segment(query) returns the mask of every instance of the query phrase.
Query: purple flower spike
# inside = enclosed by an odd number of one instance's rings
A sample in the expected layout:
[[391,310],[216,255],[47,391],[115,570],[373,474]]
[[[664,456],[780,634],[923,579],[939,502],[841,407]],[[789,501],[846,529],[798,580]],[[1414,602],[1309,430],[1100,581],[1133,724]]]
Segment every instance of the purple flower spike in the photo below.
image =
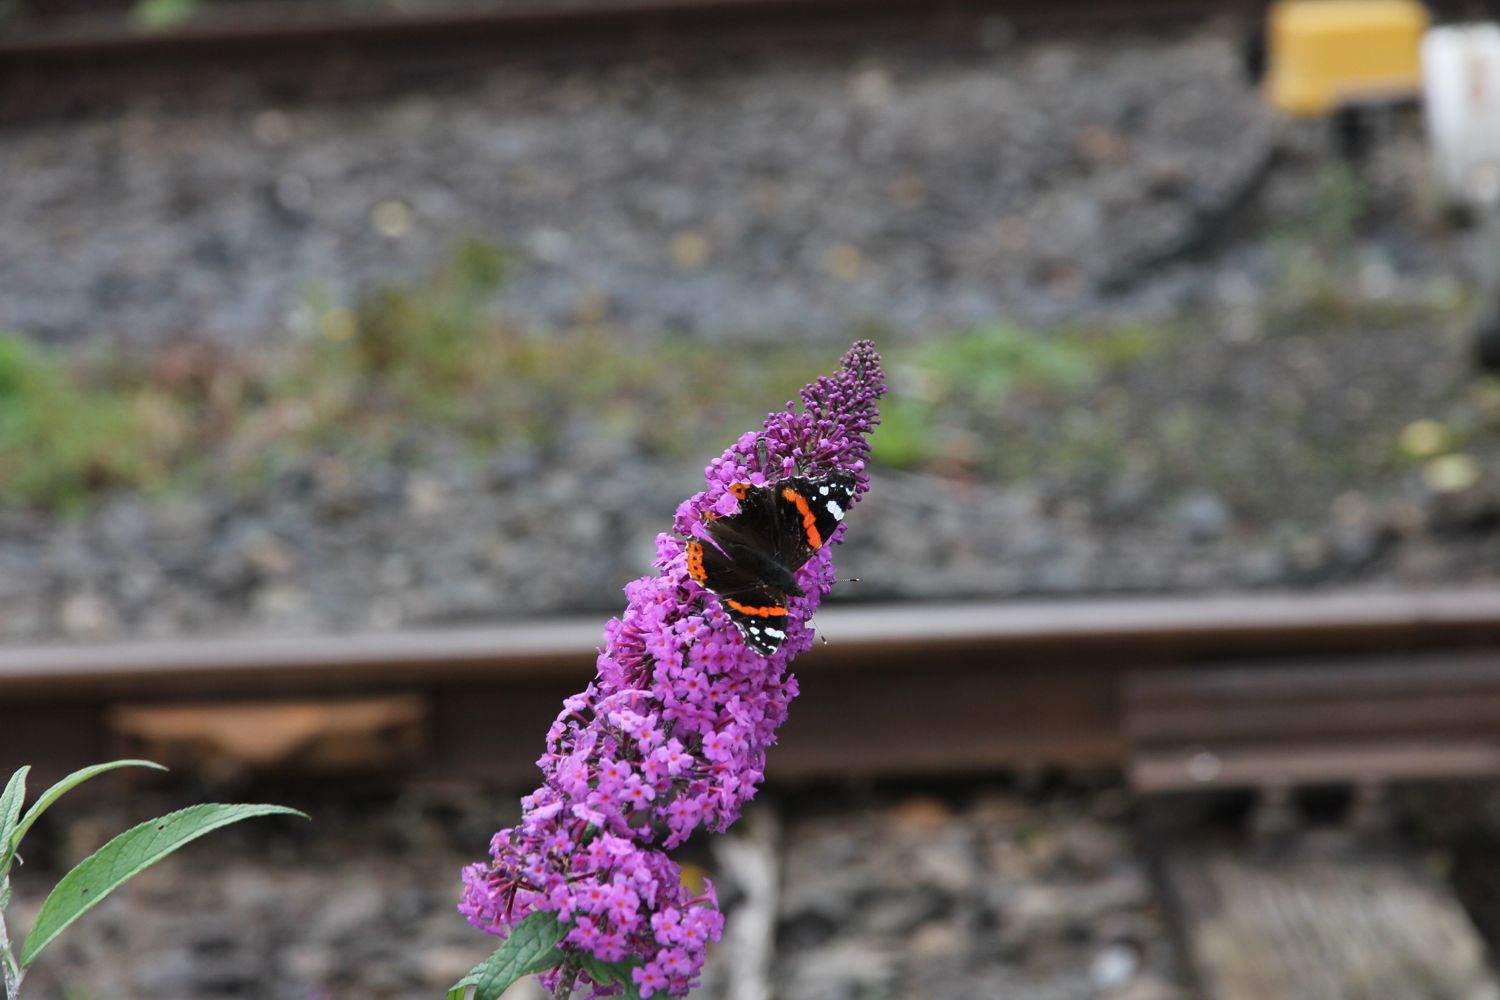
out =
[[[766,755],[799,687],[787,664],[815,640],[807,621],[835,580],[829,545],[823,545],[795,574],[802,595],[787,598],[786,640],[771,657],[751,652],[713,594],[692,580],[687,565],[688,538],[699,534],[706,517],[731,516],[737,508],[733,485],[854,471],[856,500],[869,486],[863,471],[869,448],[866,438],[878,422],[876,402],[885,389],[879,355],[869,341],[859,341],[844,356],[837,374],[819,378],[801,391],[801,403],[768,415],[762,431],[747,433],[706,469],[707,488],[678,507],[674,534],[657,537],[657,574],[626,585],[627,609],[607,624],[595,681],[568,700],[547,735],[547,751],[538,761],[545,783],[522,801],[524,816],[517,826],[499,831],[491,843],[492,862],[467,867],[460,910],[476,928],[500,937],[536,910],[551,912],[568,928],[563,945],[564,963],[576,969],[586,954],[603,963],[631,962],[630,976],[642,996],[684,997],[696,983],[709,941],[718,939],[724,922],[711,884],[697,897],[682,886],[680,868],[665,855],[701,826],[721,833],[733,823],[763,780]],[[593,987],[595,996],[613,995],[620,987],[591,981],[583,966],[576,985]],[[544,986],[555,988],[562,966],[541,975]],[[840,540],[842,523],[827,541]]]

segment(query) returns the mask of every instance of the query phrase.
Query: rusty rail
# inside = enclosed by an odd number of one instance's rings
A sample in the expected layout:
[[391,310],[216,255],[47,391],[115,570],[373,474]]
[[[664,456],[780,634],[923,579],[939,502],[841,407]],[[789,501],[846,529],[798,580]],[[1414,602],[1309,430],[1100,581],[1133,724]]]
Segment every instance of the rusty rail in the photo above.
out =
[[239,5],[237,11],[163,31],[141,33],[122,23],[82,28],[31,29],[0,37],[0,119],[43,116],[99,106],[140,94],[204,97],[247,81],[277,96],[363,96],[397,86],[504,63],[600,62],[650,57],[685,62],[744,52],[824,51],[830,46],[924,39],[970,49],[986,43],[1000,21],[1010,30],[1071,28],[1155,30],[1230,12],[1251,14],[1255,0],[1109,0],[1101,3],[1084,0],[946,0],[937,4],[917,0],[525,0],[477,8],[417,13],[359,14],[316,12],[274,5]]
[[[1126,766],[1139,748],[1127,694],[1147,676],[1214,677],[1217,670],[1253,671],[1277,664],[1284,683],[1271,685],[1263,742],[1275,743],[1277,718],[1305,736],[1306,713],[1280,711],[1300,683],[1317,692],[1317,706],[1337,718],[1339,683],[1354,691],[1367,663],[1384,691],[1400,688],[1400,669],[1419,671],[1429,707],[1442,705],[1442,677],[1471,683],[1475,664],[1500,655],[1500,592],[1341,594],[1194,599],[835,607],[818,616],[827,642],[796,662],[803,690],[772,758],[778,778],[974,773],[1008,766]],[[593,618],[374,635],[180,640],[0,649],[0,769],[28,760],[48,774],[117,752],[149,752],[231,770],[238,765],[309,771],[357,759],[382,772],[529,782],[541,737],[563,698],[588,682],[602,624]],[[1500,702],[1465,706],[1466,737],[1500,731]],[[1180,729],[1149,740],[1153,753],[1203,721],[1189,708],[1156,713]],[[1379,737],[1385,705],[1362,716],[1361,735]],[[1444,656],[1472,665],[1434,671],[1429,664]],[[1207,699],[1222,708],[1224,684],[1209,683]],[[1343,671],[1331,682],[1311,680],[1321,671]],[[262,730],[262,742],[235,757]],[[266,750],[274,729],[281,751]],[[185,720],[202,718],[197,732]]]

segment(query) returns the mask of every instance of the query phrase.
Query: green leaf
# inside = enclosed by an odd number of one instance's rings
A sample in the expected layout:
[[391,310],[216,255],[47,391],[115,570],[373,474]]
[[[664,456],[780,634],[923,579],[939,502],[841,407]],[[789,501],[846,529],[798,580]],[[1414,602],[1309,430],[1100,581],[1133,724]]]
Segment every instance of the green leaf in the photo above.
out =
[[27,937],[21,955],[21,967],[29,967],[48,944],[81,915],[130,878],[191,841],[211,831],[251,817],[278,814],[306,816],[300,812],[281,806],[258,804],[209,804],[195,805],[141,824],[115,837],[63,877],[44,902],[35,923]]
[[145,31],[162,31],[176,27],[193,17],[198,5],[197,0],[138,0],[132,11],[132,17],[138,27]]
[[625,989],[622,995],[626,1000],[641,1000],[640,991],[632,976],[632,970],[642,964],[639,959],[633,958],[611,963],[604,962],[586,951],[581,958],[581,967],[597,985],[619,984]]
[[20,768],[10,778],[3,793],[0,793],[0,879],[7,877],[14,855],[14,836],[25,794],[25,780],[30,768],[28,764]]
[[463,1000],[469,986],[475,987],[474,1000],[494,1000],[515,982],[526,976],[543,972],[563,961],[564,957],[558,946],[569,929],[550,911],[536,911],[516,925],[502,945],[449,990],[446,1000]]
[[47,808],[68,791],[93,777],[111,770],[129,766],[135,766],[166,770],[164,766],[145,760],[125,759],[91,766],[76,771],[52,786],[40,796],[20,821],[13,834],[11,846],[13,850],[17,849],[24,835]]

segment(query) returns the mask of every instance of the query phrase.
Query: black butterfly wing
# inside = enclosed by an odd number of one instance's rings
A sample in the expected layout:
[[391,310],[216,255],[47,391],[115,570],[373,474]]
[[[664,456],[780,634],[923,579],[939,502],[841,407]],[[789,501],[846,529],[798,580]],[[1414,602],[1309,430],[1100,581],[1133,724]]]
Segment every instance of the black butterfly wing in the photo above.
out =
[[738,627],[747,645],[761,655],[772,655],[786,638],[787,594],[802,595],[793,574],[825,544],[844,516],[854,498],[854,473],[843,469],[822,477],[791,477],[761,487],[742,483],[731,488],[740,499],[737,513],[712,519],[704,528],[709,540],[691,539],[686,549],[690,577],[718,595],[725,612]]
[[[718,595],[722,608],[739,630],[747,646],[760,655],[769,656],[776,652],[786,637],[787,608],[785,593],[769,584],[745,562],[735,560],[713,542],[694,538],[687,542],[687,562],[689,574],[694,580]],[[721,517],[710,527],[711,535],[724,534],[720,521],[733,520]]]
[[784,547],[781,504],[777,500],[776,484],[760,486],[737,484],[732,489],[740,499],[736,514],[713,518],[706,526],[707,532],[717,545],[737,561],[756,563],[755,555],[777,559]]
[[788,615],[784,596],[773,592],[767,588],[740,595],[744,600],[721,594],[721,602],[727,615],[739,630],[745,645],[761,656],[772,656],[786,639]]
[[762,656],[774,654],[786,637],[786,593],[800,593],[790,573],[778,561],[777,553],[783,548],[780,510],[773,487],[743,485],[734,489],[740,500],[737,514],[714,518],[704,527],[709,540],[690,539],[687,546],[688,572],[693,579],[718,595],[723,609],[738,628],[747,646]]
[[778,560],[791,571],[798,569],[825,545],[853,503],[855,492],[855,474],[847,470],[837,470],[823,477],[790,477],[774,484],[775,500],[779,509],[777,521],[786,527],[781,533],[785,550],[777,553]]

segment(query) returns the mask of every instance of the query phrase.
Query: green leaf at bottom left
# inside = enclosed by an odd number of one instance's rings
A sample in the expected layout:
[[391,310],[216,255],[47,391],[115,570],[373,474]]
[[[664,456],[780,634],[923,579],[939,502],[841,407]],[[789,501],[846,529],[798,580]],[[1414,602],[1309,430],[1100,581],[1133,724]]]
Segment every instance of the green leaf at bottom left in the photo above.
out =
[[281,814],[305,816],[296,810],[276,805],[211,803],[192,806],[141,824],[121,833],[66,874],[47,897],[23,946],[19,964],[27,968],[51,941],[87,910],[140,871],[202,835],[235,822],[257,816]]
[[569,930],[551,911],[536,911],[514,926],[503,944],[449,990],[445,1000],[463,1000],[470,986],[475,987],[474,1000],[496,1000],[510,985],[526,976],[543,972],[562,962],[564,957],[558,946]]

